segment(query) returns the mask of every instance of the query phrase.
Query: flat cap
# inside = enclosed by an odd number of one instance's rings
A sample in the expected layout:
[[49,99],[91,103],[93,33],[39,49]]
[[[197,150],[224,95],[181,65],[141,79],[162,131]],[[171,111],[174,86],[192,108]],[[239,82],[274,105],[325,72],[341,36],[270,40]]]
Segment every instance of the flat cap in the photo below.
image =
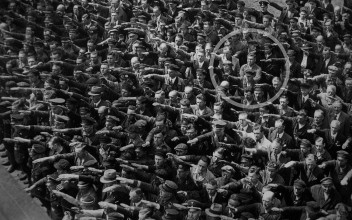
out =
[[323,178],[320,182],[322,182],[320,183],[324,185],[325,184],[333,184],[333,180],[332,177],[327,177]]

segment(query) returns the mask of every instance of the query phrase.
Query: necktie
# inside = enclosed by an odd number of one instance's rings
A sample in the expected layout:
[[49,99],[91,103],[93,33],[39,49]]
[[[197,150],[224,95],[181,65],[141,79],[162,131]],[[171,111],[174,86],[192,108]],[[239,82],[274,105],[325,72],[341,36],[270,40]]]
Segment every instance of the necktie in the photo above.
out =
[[307,177],[309,178],[311,174],[311,170],[309,168],[307,171]]

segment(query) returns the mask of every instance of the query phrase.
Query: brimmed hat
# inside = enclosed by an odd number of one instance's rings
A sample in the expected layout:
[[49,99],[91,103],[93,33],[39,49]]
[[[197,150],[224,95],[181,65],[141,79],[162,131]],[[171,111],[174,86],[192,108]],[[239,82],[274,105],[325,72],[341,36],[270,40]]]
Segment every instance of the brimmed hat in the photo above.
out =
[[88,95],[93,96],[101,95],[103,91],[102,88],[102,87],[97,86],[93,86],[90,91],[89,93],[88,91]]
[[222,167],[221,170],[224,171],[231,173],[233,173],[235,171],[234,168],[228,165],[226,165]]
[[69,170],[70,166],[70,163],[65,159],[61,159],[55,163],[54,164],[54,168],[57,170]]
[[112,169],[107,169],[109,170],[104,171],[104,173],[102,177],[100,178],[100,182],[103,183],[110,183],[116,181],[117,174],[116,170]]
[[90,117],[84,117],[80,120],[82,120],[81,124],[84,125],[93,125],[97,122],[92,118]]
[[40,144],[34,144],[33,143],[32,148],[35,153],[41,154],[39,153],[44,153],[46,150],[45,146]]
[[159,185],[159,188],[164,191],[166,192],[175,193],[177,191],[178,187],[176,183],[172,181],[168,180],[166,180],[163,184]]
[[205,212],[207,216],[214,217],[218,217],[220,220],[220,216],[218,216],[222,214],[222,205],[217,203],[213,203],[210,208],[206,209]]
[[179,213],[176,209],[167,209],[166,208],[165,213],[162,217],[162,220],[174,220],[178,219]]

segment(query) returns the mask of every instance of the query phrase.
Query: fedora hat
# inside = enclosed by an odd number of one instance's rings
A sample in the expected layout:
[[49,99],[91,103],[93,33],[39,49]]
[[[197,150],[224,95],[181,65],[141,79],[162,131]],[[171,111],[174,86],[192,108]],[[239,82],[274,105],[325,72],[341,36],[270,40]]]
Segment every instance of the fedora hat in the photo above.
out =
[[103,183],[110,183],[116,181],[117,174],[116,170],[112,169],[107,169],[109,170],[104,171],[104,173],[102,177],[100,178],[100,182]]
[[89,93],[88,91],[88,95],[93,96],[101,95],[102,91],[102,88],[98,86],[92,86],[91,90],[90,91]]
[[210,217],[215,218],[213,217],[220,219],[220,215],[222,214],[222,205],[217,203],[213,203],[210,208],[209,208],[205,210],[205,215],[206,213],[207,217]]

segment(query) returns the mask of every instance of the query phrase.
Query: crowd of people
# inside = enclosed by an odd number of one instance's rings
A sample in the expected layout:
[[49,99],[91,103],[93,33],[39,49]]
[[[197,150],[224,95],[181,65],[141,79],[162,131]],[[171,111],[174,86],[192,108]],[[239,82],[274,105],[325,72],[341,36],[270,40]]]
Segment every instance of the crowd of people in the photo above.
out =
[[249,219],[274,220],[351,220],[352,168],[351,162],[352,142],[351,122],[352,116],[352,0],[341,0],[338,7],[331,4],[331,0],[261,0],[257,1],[225,0],[1,0],[0,19],[0,124],[1,156],[9,173],[20,172],[19,181],[29,185],[25,190],[33,197],[38,198],[52,220],[94,219],[145,220],[149,219],[176,220],[245,220]]

